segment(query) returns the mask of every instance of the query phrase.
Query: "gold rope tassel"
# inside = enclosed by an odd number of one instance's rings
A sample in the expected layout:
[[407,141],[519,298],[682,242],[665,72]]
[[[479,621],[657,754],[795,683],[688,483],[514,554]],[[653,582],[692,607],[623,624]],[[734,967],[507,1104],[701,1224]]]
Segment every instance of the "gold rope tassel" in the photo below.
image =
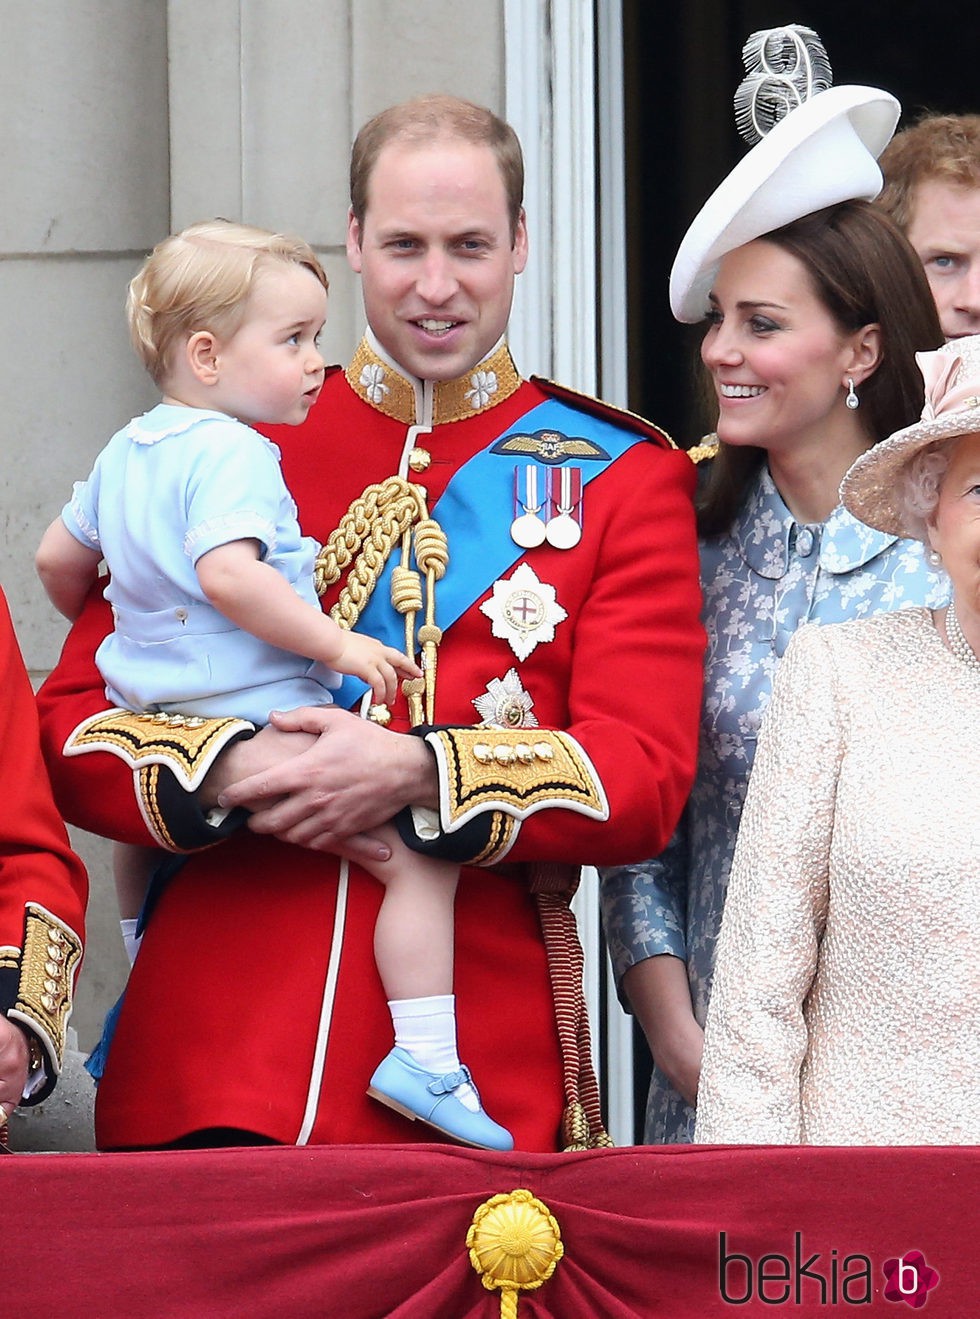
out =
[[[323,595],[349,567],[348,577],[329,615],[343,628],[354,629],[396,544],[401,543],[402,563],[392,571],[392,603],[405,619],[405,653],[412,658],[415,652],[415,621],[424,608],[426,620],[418,635],[425,678],[404,680],[402,687],[409,703],[409,713],[412,726],[434,719],[436,652],[442,633],[435,624],[435,582],[443,576],[449,559],[445,533],[429,515],[424,490],[395,475],[380,483],[369,486],[352,504],[318,554],[315,566],[315,584],[318,595]],[[413,543],[420,573],[410,567]],[[420,572],[425,576],[426,592],[423,600]]]
[[517,1319],[519,1291],[537,1289],[552,1276],[564,1253],[559,1225],[546,1205],[525,1189],[516,1189],[510,1193],[493,1196],[477,1208],[467,1234],[466,1243],[471,1264],[487,1291],[500,1289],[500,1319]]
[[427,517],[415,528],[415,555],[420,571],[426,575],[426,599],[425,622],[418,632],[418,640],[422,650],[422,665],[424,678],[426,722],[430,724],[434,723],[434,707],[437,663],[437,650],[442,638],[442,631],[435,624],[435,583],[444,576],[448,563],[448,547],[445,535],[438,523]]

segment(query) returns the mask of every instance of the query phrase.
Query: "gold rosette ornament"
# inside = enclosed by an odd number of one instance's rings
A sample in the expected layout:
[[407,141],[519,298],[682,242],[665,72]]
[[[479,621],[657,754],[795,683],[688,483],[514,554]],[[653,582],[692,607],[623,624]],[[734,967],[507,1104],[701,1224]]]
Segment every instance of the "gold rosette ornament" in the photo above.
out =
[[526,1190],[518,1189],[508,1194],[499,1194],[486,1201],[476,1210],[466,1238],[470,1261],[487,1290],[501,1289],[501,1319],[516,1319],[519,1290],[535,1290],[551,1277],[564,1252],[559,1226],[546,1205]]

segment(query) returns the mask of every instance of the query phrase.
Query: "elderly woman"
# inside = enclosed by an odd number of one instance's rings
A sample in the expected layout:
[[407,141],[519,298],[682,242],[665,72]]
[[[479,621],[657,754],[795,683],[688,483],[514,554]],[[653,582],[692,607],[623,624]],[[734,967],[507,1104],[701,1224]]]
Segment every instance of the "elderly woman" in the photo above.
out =
[[806,628],[793,640],[777,676],[745,805],[722,926],[698,1100],[697,1140],[704,1143],[921,1144],[980,1142],[980,920],[977,714],[980,709],[980,335],[917,356],[927,384],[922,421],[896,433],[856,461],[841,487],[844,503],[861,520],[891,534],[920,537],[943,562],[953,583],[953,603],[945,610],[916,609],[828,628]]
[[[707,650],[697,775],[683,826],[665,855],[603,872],[604,925],[620,988],[647,1035],[655,1062],[644,1134],[649,1143],[686,1142],[692,1138],[702,1039],[731,860],[760,727],[776,670],[795,631],[803,622],[837,623],[894,609],[946,603],[949,585],[943,573],[927,565],[921,544],[870,529],[839,504],[839,482],[857,456],[920,415],[923,394],[913,353],[940,345],[942,334],[920,261],[889,220],[866,200],[881,187],[876,157],[894,129],[899,107],[886,92],[844,86],[820,92],[781,119],[723,182],[690,227],[674,263],[670,298],[678,320],[706,320],[701,354],[715,390],[719,447],[703,486],[698,514]],[[814,34],[794,28],[752,38],[766,68],[807,62]]]

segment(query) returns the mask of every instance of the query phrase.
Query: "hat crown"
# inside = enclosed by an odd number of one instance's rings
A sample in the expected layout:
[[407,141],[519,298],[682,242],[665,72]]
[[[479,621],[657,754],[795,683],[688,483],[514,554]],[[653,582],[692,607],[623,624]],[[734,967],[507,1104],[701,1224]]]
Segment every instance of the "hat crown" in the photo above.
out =
[[916,353],[916,361],[923,375],[925,390],[925,399],[921,421],[928,422],[941,418],[950,419],[960,412],[974,411],[980,407],[980,334],[952,340],[935,351]]

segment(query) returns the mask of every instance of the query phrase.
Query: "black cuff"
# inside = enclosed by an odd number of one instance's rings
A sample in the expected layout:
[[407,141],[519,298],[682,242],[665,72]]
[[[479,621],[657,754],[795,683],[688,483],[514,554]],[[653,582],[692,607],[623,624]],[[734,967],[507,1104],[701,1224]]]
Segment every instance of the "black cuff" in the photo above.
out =
[[[211,817],[212,812],[203,810],[196,794],[188,792],[169,769],[159,766],[153,795],[160,832],[165,835],[171,849],[178,852],[191,852],[207,848],[234,834],[247,821],[248,813],[244,808],[234,808],[216,823]],[[245,729],[227,741],[226,747],[255,736],[255,729]]]
[[487,852],[491,839],[494,822],[492,814],[475,817],[450,835],[442,832],[434,839],[420,839],[416,832],[411,808],[406,807],[395,816],[394,823],[403,841],[410,849],[420,854],[462,864],[472,863]]

